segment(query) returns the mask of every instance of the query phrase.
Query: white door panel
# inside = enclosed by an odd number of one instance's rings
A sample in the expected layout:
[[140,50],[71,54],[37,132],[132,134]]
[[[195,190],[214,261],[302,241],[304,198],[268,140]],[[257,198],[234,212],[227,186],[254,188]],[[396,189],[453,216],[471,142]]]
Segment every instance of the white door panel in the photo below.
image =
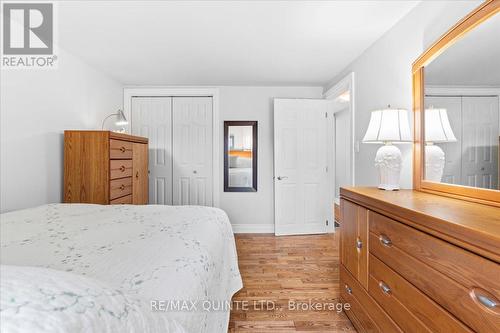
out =
[[275,158],[275,231],[276,235],[295,234],[326,233],[326,221],[328,217],[328,203],[329,197],[327,171],[327,151],[326,147],[327,139],[327,124],[326,113],[331,105],[330,101],[322,100],[275,99],[274,104]]
[[132,103],[131,122],[132,134],[149,138],[149,204],[172,204],[172,97],[132,97]]
[[173,181],[174,185],[173,190],[173,205],[196,205],[213,206],[212,190],[213,186],[212,181],[212,97],[173,97],[173,104]]
[[496,189],[498,188],[498,144],[499,122],[499,104],[498,97],[462,97],[463,130],[462,163],[462,184],[469,186]]

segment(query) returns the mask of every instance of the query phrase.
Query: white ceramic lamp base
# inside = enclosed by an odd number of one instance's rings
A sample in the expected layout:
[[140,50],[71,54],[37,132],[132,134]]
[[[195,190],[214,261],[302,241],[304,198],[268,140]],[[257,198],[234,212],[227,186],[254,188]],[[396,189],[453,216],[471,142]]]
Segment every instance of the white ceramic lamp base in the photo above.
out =
[[396,146],[392,145],[384,145],[378,149],[375,159],[375,165],[378,170],[379,176],[379,184],[378,188],[386,190],[399,190],[400,175],[401,171],[402,157],[401,151]]
[[436,182],[441,182],[445,163],[445,154],[443,150],[438,146],[431,144],[427,144],[425,147],[425,180]]

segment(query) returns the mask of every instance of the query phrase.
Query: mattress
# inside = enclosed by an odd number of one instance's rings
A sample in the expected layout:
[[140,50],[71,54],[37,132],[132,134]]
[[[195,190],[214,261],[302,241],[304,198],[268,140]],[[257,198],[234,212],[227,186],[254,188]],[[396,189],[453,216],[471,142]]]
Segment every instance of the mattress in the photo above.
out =
[[[234,293],[242,287],[232,229],[226,214],[221,209],[193,206],[175,206],[152,205],[144,206],[122,205],[110,206],[75,204],[51,204],[35,208],[2,214],[0,218],[1,227],[0,240],[0,261],[1,265],[33,266],[63,271],[101,281],[133,298],[139,299],[150,305],[149,310],[159,316],[168,316],[169,320],[178,323],[188,332],[226,332],[229,318],[229,309],[226,305]],[[197,305],[189,308],[169,307],[180,302]],[[166,303],[166,307],[152,306]]]

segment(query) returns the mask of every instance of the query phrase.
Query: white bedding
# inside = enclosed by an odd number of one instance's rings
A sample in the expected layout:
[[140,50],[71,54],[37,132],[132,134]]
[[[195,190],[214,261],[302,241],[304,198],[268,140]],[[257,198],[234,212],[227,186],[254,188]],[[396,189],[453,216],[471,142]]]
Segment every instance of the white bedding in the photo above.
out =
[[161,332],[170,333],[186,332],[177,322],[165,316],[161,316],[151,311],[147,302],[128,296],[119,290],[114,289],[99,281],[75,274],[40,267],[1,265],[0,272],[1,297],[0,302],[0,332],[118,332],[151,333]]
[[[95,278],[133,297],[140,298],[147,302],[158,300],[165,301],[180,300],[201,302],[206,299],[215,302],[228,300],[242,285],[238,267],[233,233],[226,214],[219,209],[203,207],[141,206],[124,205],[116,206],[51,204],[39,207],[1,215],[0,250],[0,263],[4,265],[19,265],[45,267]],[[187,332],[226,332],[230,310],[210,312],[201,310],[197,307],[198,311],[155,312],[155,314],[168,316],[169,320],[180,323]]]

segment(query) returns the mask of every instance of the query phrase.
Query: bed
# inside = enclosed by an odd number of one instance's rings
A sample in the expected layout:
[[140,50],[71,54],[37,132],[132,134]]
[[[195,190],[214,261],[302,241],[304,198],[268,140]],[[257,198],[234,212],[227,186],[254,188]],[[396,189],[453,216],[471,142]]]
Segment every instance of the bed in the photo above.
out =
[[[111,206],[72,204],[51,204],[35,208],[2,214],[0,238],[2,273],[22,268],[10,266],[33,266],[45,270],[41,275],[60,274],[67,280],[85,278],[105,284],[97,287],[118,292],[121,301],[131,301],[144,318],[161,316],[151,325],[155,328],[162,319],[167,327],[164,332],[226,332],[229,318],[228,302],[234,293],[242,287],[233,233],[226,214],[220,209],[194,206],[164,206],[156,205],[140,206],[124,205]],[[2,294],[2,333],[8,323],[15,323],[26,315],[22,307],[11,307],[9,311],[4,311],[7,305]],[[158,304],[174,304],[179,301],[197,305],[193,308],[158,307]],[[2,289],[9,288],[4,283],[10,283],[11,289],[18,282],[2,279]],[[29,272],[20,272],[26,276],[38,274],[25,267]],[[63,294],[69,291],[58,291]],[[146,330],[142,328],[134,331]]]

